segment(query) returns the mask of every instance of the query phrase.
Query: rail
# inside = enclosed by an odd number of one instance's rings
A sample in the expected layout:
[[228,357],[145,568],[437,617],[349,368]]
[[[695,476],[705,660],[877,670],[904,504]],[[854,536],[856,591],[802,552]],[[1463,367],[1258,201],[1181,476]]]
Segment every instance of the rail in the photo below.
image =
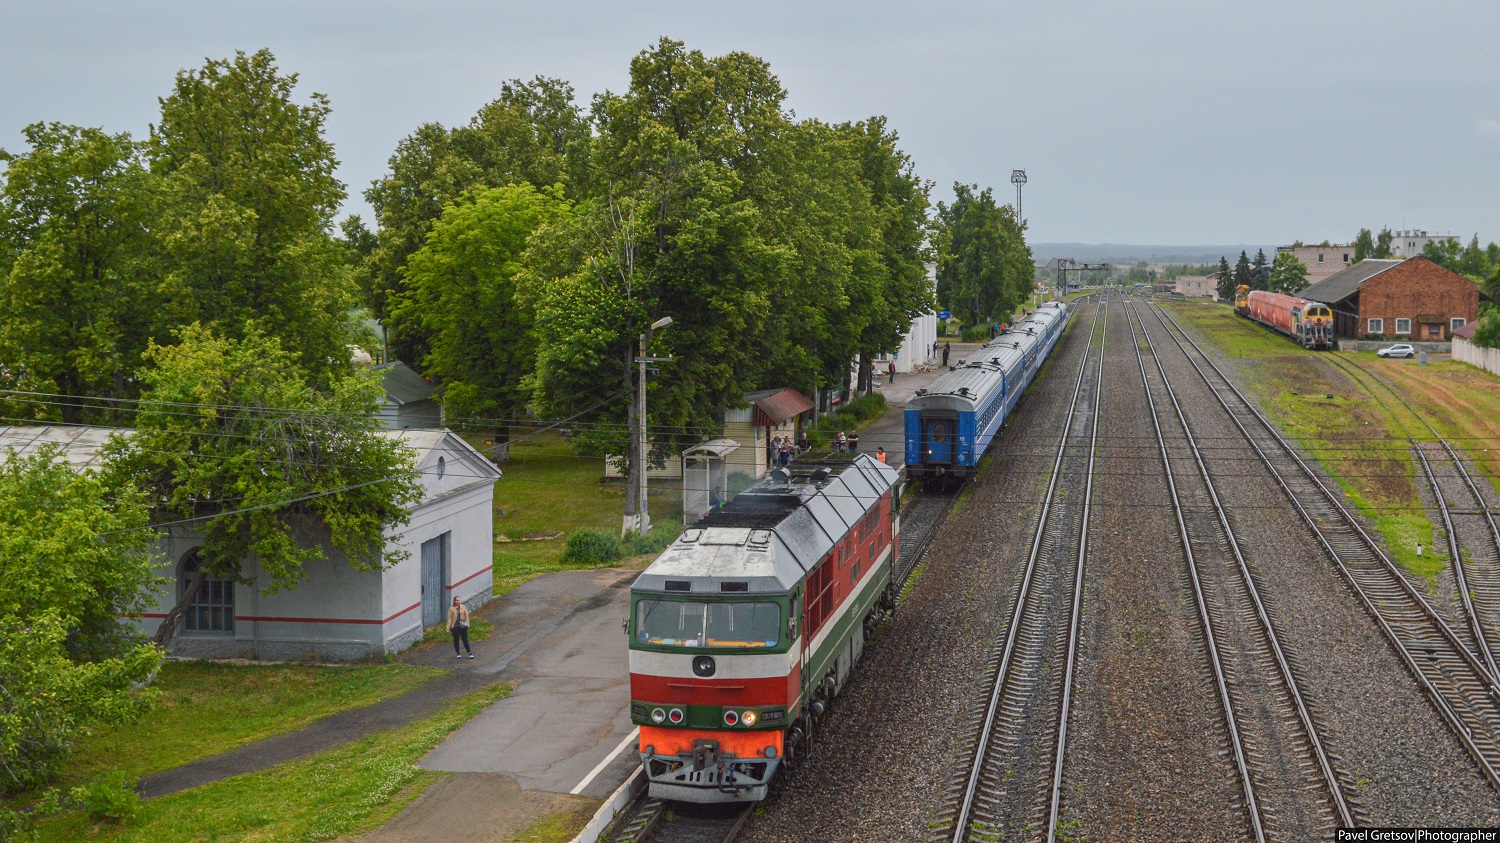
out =
[[[1223,656],[1205,596],[1205,582],[1193,544],[1151,384],[1140,339],[1144,339],[1162,385],[1191,453],[1204,489],[1212,507],[1217,532],[1232,555],[1239,588],[1249,603],[1260,635],[1255,643],[1274,661],[1275,674],[1293,714],[1298,732],[1318,771],[1319,785],[1326,792],[1334,817],[1341,826],[1354,826],[1354,819],[1311,712],[1278,637],[1202,451],[1163,364],[1154,341],[1133,304],[1129,310],[1141,327],[1140,337],[1136,336],[1135,323],[1130,323],[1142,382],[1148,397],[1154,427],[1197,606],[1237,768],[1245,796],[1252,833],[1258,842],[1266,838],[1265,823],[1249,762],[1251,756],[1238,721],[1234,696],[1227,681]],[[1253,662],[1242,669],[1254,672]],[[1248,707],[1249,701],[1240,700],[1241,707]]]
[[[1153,312],[1175,343],[1179,346],[1267,469],[1433,704],[1494,787],[1500,788],[1500,714],[1500,687],[1427,600],[1411,586],[1383,550],[1307,463],[1211,358],[1159,304],[1153,303]],[[1262,441],[1276,448],[1281,468],[1262,445]],[[1246,426],[1246,419],[1263,433],[1257,436]],[[1198,358],[1187,352],[1190,345]]]
[[[1058,713],[1047,812],[1047,839],[1054,842],[1061,799],[1061,779],[1074,663],[1076,658],[1083,571],[1087,552],[1087,533],[1104,366],[1103,342],[1107,297],[1100,297],[1071,398],[1064,428],[1059,438],[1053,465],[1037,526],[988,697],[961,792],[951,810],[951,826],[943,837],[956,843],[961,843],[987,821],[976,818],[976,809],[990,755],[995,751],[996,725],[1000,720],[1008,684],[1021,680],[1012,673],[1023,648],[1044,647],[1047,637],[1036,633],[1037,620],[1028,621],[1028,609],[1036,616],[1042,613],[1032,599],[1041,556],[1056,545],[1058,526],[1051,517],[1059,498],[1060,481],[1089,364],[1095,362],[1094,380],[1082,520],[1073,575],[1072,598],[1062,682],[1062,697]],[[1099,338],[1097,355],[1093,354],[1096,330]],[[1032,635],[1023,635],[1023,630],[1032,630]]]

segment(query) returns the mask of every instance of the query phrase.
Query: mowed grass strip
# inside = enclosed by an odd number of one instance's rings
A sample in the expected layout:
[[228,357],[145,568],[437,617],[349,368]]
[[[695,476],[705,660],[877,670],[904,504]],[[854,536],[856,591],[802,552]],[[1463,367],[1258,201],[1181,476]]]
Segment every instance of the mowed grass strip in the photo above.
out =
[[296,730],[328,715],[373,704],[408,692],[445,672],[439,669],[401,664],[337,666],[228,664],[197,661],[168,661],[153,686],[157,696],[155,709],[131,726],[103,729],[83,741],[65,774],[86,779],[114,769],[138,777],[216,755],[255,741]]
[[[1325,355],[1338,354],[1340,360],[1359,355],[1307,351],[1284,337],[1234,314],[1228,304],[1167,303],[1167,308],[1187,326],[1232,357],[1254,362],[1240,363],[1242,378],[1269,418],[1287,435],[1297,441],[1338,484],[1347,502],[1384,538],[1389,552],[1398,563],[1429,581],[1448,564],[1447,556],[1433,545],[1434,530],[1420,497],[1416,466],[1398,420],[1410,423],[1404,411],[1385,408],[1367,389],[1333,364]],[[1419,544],[1425,553],[1416,555]]]
[[367,831],[387,821],[443,774],[418,769],[419,758],[488,705],[510,694],[510,686],[496,685],[464,697],[437,714],[400,728],[379,733],[318,755],[281,764],[263,772],[234,777],[197,788],[142,802],[137,817],[118,826],[96,824],[77,814],[56,817],[40,825],[39,841],[166,841],[323,841]]
[[[577,455],[559,432],[549,431],[513,444],[508,461],[499,463],[503,476],[495,487],[494,594],[500,596],[540,574],[578,568],[562,561],[566,534],[585,526],[618,533],[624,509],[624,481],[600,482],[605,474],[605,459]],[[647,501],[654,521],[681,517],[681,491],[675,486],[653,481]],[[561,537],[544,540],[524,540],[527,533],[563,532]],[[483,450],[490,445],[477,439],[470,442]]]

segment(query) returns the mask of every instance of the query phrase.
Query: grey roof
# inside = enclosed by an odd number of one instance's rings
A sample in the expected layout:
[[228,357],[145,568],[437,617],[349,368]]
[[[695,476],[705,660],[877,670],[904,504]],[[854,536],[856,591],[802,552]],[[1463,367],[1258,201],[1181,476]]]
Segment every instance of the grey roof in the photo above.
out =
[[776,471],[688,529],[639,576],[632,587],[637,592],[669,592],[668,579],[687,583],[686,592],[699,595],[720,593],[724,581],[744,582],[750,593],[784,593],[802,579],[845,536],[873,504],[897,483],[896,469],[863,453],[848,457],[833,457],[823,461],[802,461]]
[[1343,300],[1356,292],[1360,286],[1371,278],[1405,262],[1401,260],[1383,259],[1366,259],[1350,267],[1327,277],[1305,288],[1298,293],[1298,297],[1331,305]]
[[376,366],[374,370],[383,372],[383,386],[388,396],[399,404],[406,404],[431,399],[436,395],[436,388],[408,365],[399,361]]
[[31,456],[48,444],[60,447],[64,460],[75,470],[84,470],[98,467],[99,452],[114,434],[130,436],[131,430],[81,425],[38,425],[34,426],[0,426],[0,463],[6,462],[7,455],[12,449],[19,458]]

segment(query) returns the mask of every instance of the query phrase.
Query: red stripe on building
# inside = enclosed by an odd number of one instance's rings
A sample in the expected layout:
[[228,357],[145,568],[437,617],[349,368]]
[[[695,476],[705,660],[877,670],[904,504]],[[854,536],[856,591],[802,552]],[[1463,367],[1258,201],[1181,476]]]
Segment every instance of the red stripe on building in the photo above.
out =
[[[264,622],[304,623],[353,624],[382,625],[392,622],[397,618],[421,607],[421,601],[382,620],[374,619],[315,618],[295,617],[249,616],[242,616],[236,615],[235,621]],[[163,613],[127,613],[123,617],[163,619],[168,616]]]
[[421,607],[421,601],[411,606],[398,612],[383,620],[367,619],[309,618],[257,616],[236,616],[236,621],[269,622],[300,623],[364,624],[381,625],[388,623],[403,615]]
[[786,677],[706,679],[679,677],[666,677],[635,673],[631,674],[631,699],[646,702],[681,705],[749,705],[756,706],[789,705],[798,697],[801,666],[794,666],[792,672]]
[[488,569],[483,569],[451,585],[445,586],[445,590],[451,590],[483,574],[492,570],[492,568]]

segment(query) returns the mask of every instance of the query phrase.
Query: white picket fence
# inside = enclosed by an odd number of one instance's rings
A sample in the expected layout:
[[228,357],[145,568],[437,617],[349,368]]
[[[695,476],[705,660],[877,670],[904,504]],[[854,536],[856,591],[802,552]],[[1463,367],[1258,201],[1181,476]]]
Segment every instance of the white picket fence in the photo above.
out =
[[1500,349],[1481,347],[1460,337],[1454,337],[1452,344],[1452,358],[1487,370],[1493,373],[1500,374]]

